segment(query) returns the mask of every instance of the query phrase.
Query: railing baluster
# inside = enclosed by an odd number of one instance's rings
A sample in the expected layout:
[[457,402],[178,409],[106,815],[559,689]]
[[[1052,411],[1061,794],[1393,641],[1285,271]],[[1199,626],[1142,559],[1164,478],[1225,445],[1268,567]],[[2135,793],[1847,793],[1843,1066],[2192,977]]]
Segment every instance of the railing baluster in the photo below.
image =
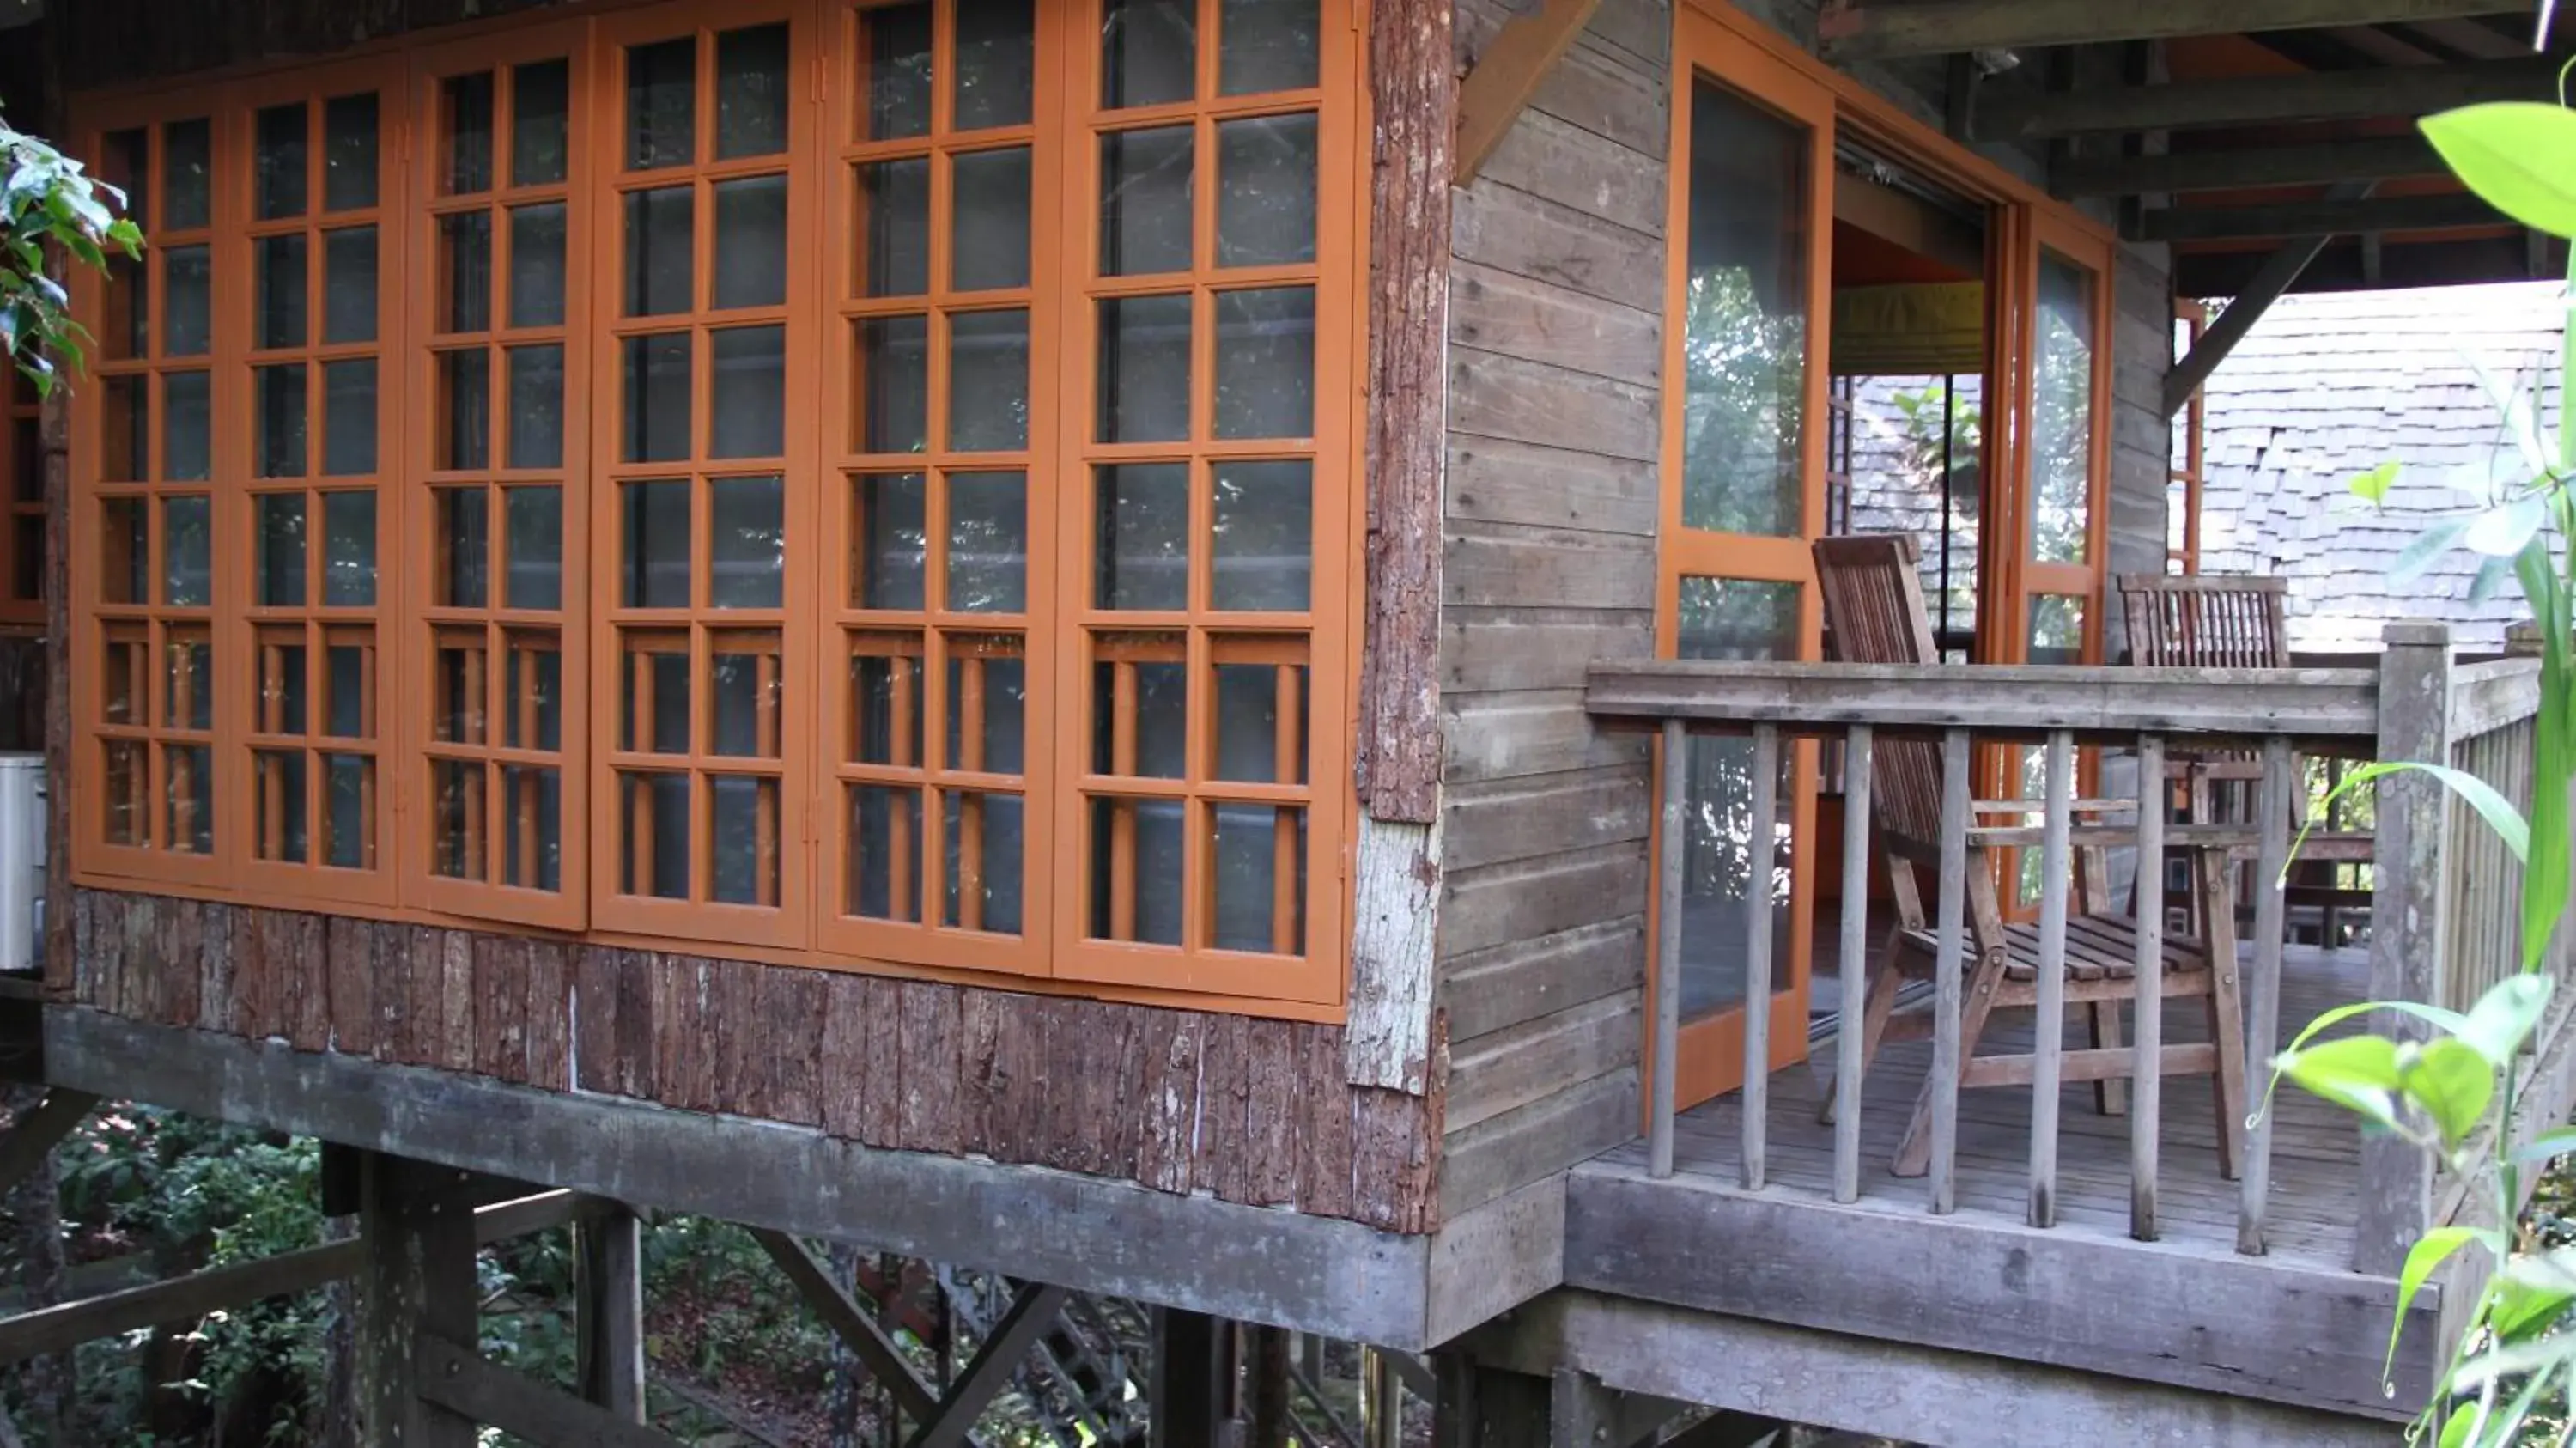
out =
[[1844,760],[1844,844],[1839,967],[1839,1015],[1834,1106],[1834,1200],[1846,1203],[1858,1200],[1863,1081],[1862,1036],[1866,1029],[1867,923],[1873,732],[1867,723],[1849,727]]
[[2054,1226],[2060,1089],[2063,1051],[2066,939],[2070,881],[2070,825],[2072,794],[2072,739],[2070,731],[2055,730],[2048,734],[2042,866],[2042,900],[2037,978],[2027,1218],[2030,1225],[2043,1228]]
[[1772,953],[1773,917],[1771,894],[1775,865],[1779,742],[1777,725],[1764,723],[1754,726],[1753,741],[1750,857],[1746,900],[1744,1056],[1741,1097],[1741,1182],[1746,1190],[1761,1190],[1766,1178],[1770,1008],[1773,970]]
[[[2289,827],[2295,778],[2293,757],[2287,737],[2271,736],[2264,741],[2262,778],[2257,800],[2258,848],[2255,870],[2254,951],[2250,974],[2245,979],[2247,1082],[2266,1081],[2279,1030],[2279,1005],[2285,947],[2286,903],[2281,878],[2289,857]],[[2273,1112],[2264,1108],[2249,1127],[2240,1183],[2239,1253],[2260,1254],[2266,1250],[2264,1236],[2271,1158]]]
[[2165,740],[2161,734],[2141,734],[2136,750],[2139,798],[2136,832],[2134,999],[2134,1052],[2130,1092],[2132,1200],[2132,1237],[2142,1241],[2157,1240],[2162,1067],[2165,791]]
[[1933,1060],[1931,1081],[1933,1142],[1929,1168],[1932,1212],[1946,1215],[1956,1209],[1956,1168],[1967,879],[1967,832],[1970,824],[1973,783],[1969,733],[1963,729],[1949,729],[1944,734],[1936,950]]
[[1662,728],[1661,819],[1654,1030],[1650,1092],[1650,1176],[1663,1179],[1673,1174],[1678,1039],[1681,1002],[1681,938],[1684,891],[1687,763],[1685,726],[1680,719],[1666,719]]

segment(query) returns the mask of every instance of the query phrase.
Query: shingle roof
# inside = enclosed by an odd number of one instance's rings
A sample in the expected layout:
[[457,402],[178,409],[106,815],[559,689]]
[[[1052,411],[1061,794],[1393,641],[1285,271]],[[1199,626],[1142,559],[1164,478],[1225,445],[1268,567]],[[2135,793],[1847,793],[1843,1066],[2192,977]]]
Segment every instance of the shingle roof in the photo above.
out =
[[[2466,601],[2478,559],[2462,552],[2443,558],[2429,574],[2400,586],[2389,577],[2396,555],[2431,522],[2469,505],[2458,484],[2481,476],[2506,437],[2498,412],[2470,359],[2505,387],[2545,379],[2542,435],[2554,442],[2559,393],[2556,365],[2565,315],[2556,283],[2521,284],[2290,296],[2275,304],[2215,373],[2207,388],[2202,570],[2287,576],[2293,645],[2304,650],[2374,649],[2384,622],[2401,618],[2447,618],[2464,646],[2497,648],[2508,623],[2529,614],[2512,586],[2482,605]],[[2384,509],[2375,509],[2347,491],[2350,478],[2392,457],[2403,467]]]

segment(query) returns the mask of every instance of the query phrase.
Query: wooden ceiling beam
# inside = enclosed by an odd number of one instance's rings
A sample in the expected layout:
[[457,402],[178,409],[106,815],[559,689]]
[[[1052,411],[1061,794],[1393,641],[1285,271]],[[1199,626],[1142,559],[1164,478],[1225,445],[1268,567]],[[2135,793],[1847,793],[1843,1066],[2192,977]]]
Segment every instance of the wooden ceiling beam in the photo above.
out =
[[1973,123],[1976,140],[2011,141],[2098,132],[2124,132],[2418,115],[2485,101],[2553,99],[2557,68],[2565,57],[2526,56],[2513,59],[2278,76],[2255,76],[2062,92],[2013,92],[1991,87],[1980,98]]
[[2441,175],[2445,171],[2434,148],[2420,136],[2396,136],[2282,147],[2182,152],[2138,156],[2071,159],[2058,165],[2051,181],[2060,196],[2116,196],[2297,185]]
[[2512,224],[2479,198],[2465,192],[2435,195],[2390,197],[2350,201],[2336,199],[2239,207],[2168,207],[2143,212],[2128,239],[2146,242],[2210,241],[2337,236],[2343,234],[2436,231]]
[[2157,0],[2153,3],[2108,4],[2092,0],[1865,0],[1829,6],[1818,19],[1822,54],[1836,63],[1972,51],[2132,41],[2267,30],[2289,30],[2465,18],[2522,9],[2510,0]]
[[1544,0],[1538,11],[1511,19],[1495,37],[1459,85],[1457,96],[1457,133],[1452,184],[1468,185],[1532,99],[1539,84],[1561,59],[1597,9],[1601,0]]

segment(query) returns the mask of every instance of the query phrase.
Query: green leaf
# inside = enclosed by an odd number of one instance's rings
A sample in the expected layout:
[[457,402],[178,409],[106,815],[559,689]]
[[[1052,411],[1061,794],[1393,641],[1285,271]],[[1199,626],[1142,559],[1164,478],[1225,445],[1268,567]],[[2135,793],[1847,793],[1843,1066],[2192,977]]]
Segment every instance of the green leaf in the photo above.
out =
[[2454,173],[2472,191],[2516,222],[2562,238],[2576,238],[2576,182],[2572,182],[2565,159],[2576,154],[2576,114],[2552,103],[2502,102],[2476,105],[2424,117],[2418,124]]
[[2560,1127],[2549,1131],[2517,1148],[2512,1154],[2512,1160],[2521,1164],[2543,1163],[2576,1151],[2576,1127]]
[[2481,1241],[2500,1254],[2503,1244],[2499,1234],[2456,1225],[2433,1228],[2420,1237],[2410,1248],[2402,1267],[2398,1283],[2399,1294],[2383,1365],[2383,1382],[2392,1378],[2394,1358],[2411,1303],[2437,1267],[2460,1248]]
[[2455,1146],[2478,1126],[2496,1095],[2495,1065],[2474,1048],[2457,1037],[2442,1037],[2396,1052],[2401,1090],[2441,1132],[2446,1145]]
[[2554,989],[2551,977],[2540,975],[2515,975],[2488,989],[2471,1009],[2453,1036],[2495,1066],[2508,1065],[2540,1020]]
[[2446,765],[2399,761],[2374,761],[2349,772],[2302,828],[2289,857],[2294,860],[2316,822],[2330,817],[2331,806],[2349,793],[2401,772],[2420,772],[2433,776],[2467,802],[2506,844],[2518,861],[2527,861],[2531,851],[2532,830],[2517,808],[2477,775]]
[[2384,507],[2386,498],[2399,476],[2402,464],[2396,459],[2390,459],[2369,470],[2354,476],[2347,483],[2348,491],[2376,506]]
[[2527,494],[2479,513],[2463,536],[2462,542],[2473,551],[2491,557],[2511,557],[2519,553],[2533,540],[2546,518],[2545,500],[2537,494]]
[[2576,1298],[2561,1270],[2555,1281],[2533,1281],[2522,1264],[2531,1259],[2513,1256],[2493,1283],[2487,1323],[2500,1342],[2516,1342],[2552,1327]]
[[2382,1036],[2364,1034],[2328,1041],[2310,1048],[2285,1051],[2275,1060],[2276,1070],[2313,1094],[2347,1107],[2386,1126],[2396,1126],[2395,1099],[2406,1083],[2396,1043]]
[[2457,546],[2476,521],[2473,516],[2445,520],[2429,528],[2408,543],[2390,564],[2391,581],[2402,584],[2421,576],[2434,562]]

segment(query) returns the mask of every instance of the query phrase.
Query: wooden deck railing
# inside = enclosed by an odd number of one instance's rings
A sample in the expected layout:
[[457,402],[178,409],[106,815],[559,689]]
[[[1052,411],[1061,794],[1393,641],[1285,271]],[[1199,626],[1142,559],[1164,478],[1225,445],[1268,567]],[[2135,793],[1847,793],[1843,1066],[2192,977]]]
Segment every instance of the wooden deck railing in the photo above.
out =
[[[1967,958],[1971,740],[2042,745],[2047,785],[2035,829],[1980,832],[1980,842],[2042,851],[2036,1018],[2030,1072],[2029,1222],[2053,1227],[2060,1086],[2104,1071],[2097,1052],[2067,1053],[2062,1039],[2072,850],[2081,844],[2133,844],[2139,861],[2161,860],[2170,846],[2224,847],[2255,862],[2252,943],[2242,958],[2245,1076],[2255,1101],[2286,1024],[2280,1014],[2285,909],[2278,883],[2288,853],[2297,757],[2309,754],[2463,762],[2481,770],[2528,760],[2532,688],[2523,663],[2455,666],[2440,626],[2398,625],[2375,669],[2203,670],[2016,667],[1927,667],[1695,661],[1601,664],[1592,670],[1587,707],[1603,725],[1661,731],[1660,921],[1683,919],[1687,735],[1750,735],[1753,820],[1773,819],[1780,750],[1799,737],[1842,742],[1844,803],[1839,997],[1856,1016],[1872,958],[1869,889],[1873,750],[1899,738],[1937,741],[1940,766],[1934,990],[1929,1211],[1955,1211],[1963,967]],[[2492,852],[2453,850],[2449,801],[2435,780],[2398,774],[2378,786],[2372,995],[2452,1000],[2504,968],[2501,897]],[[2246,751],[2262,759],[2256,827],[2168,823],[2162,808],[2139,811],[2115,833],[2076,819],[2075,751],[2085,745],[2132,755],[2152,781],[2170,749]],[[2210,1058],[2208,1049],[2163,1042],[2163,872],[2137,871],[2134,1038],[2129,1049],[2131,1233],[2154,1239],[2164,1064]],[[2356,1267],[2391,1274],[2433,1206],[2425,1161],[2365,1145]],[[1682,949],[1678,930],[1658,933],[1649,1091],[1649,1171],[1672,1172]],[[1768,1012],[1744,1012],[1740,1169],[1744,1190],[1766,1189]],[[1864,1061],[1850,1034],[1836,1054],[1832,1197],[1859,1199]],[[2238,1251],[2262,1252],[2271,1162],[2269,1113],[2248,1133],[2240,1183]],[[1746,910],[1744,1001],[1767,1002],[1774,988],[1769,911]],[[1770,879],[1774,831],[1753,830],[1750,880]]]

